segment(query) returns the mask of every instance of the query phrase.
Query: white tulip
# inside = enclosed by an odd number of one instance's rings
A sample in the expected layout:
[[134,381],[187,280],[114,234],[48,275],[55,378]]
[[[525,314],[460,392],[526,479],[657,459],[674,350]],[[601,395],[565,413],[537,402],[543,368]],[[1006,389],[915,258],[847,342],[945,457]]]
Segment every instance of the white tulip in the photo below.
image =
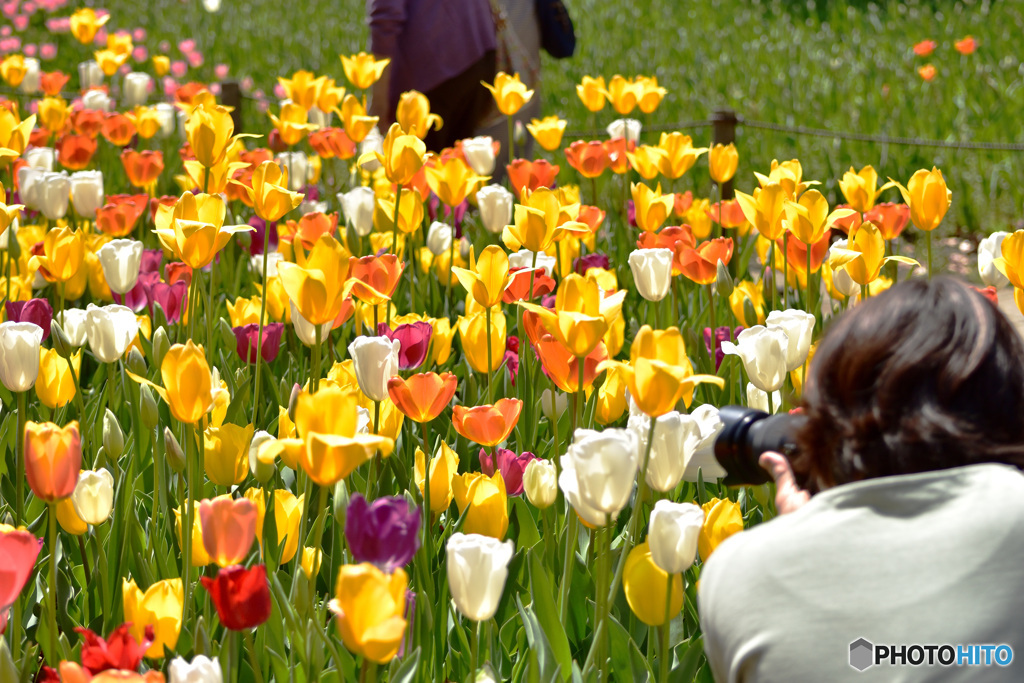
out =
[[399,373],[399,354],[401,343],[398,339],[390,340],[385,337],[376,337],[358,336],[349,344],[348,351],[352,360],[358,384],[362,392],[373,401],[383,401],[388,395],[387,381]]
[[357,406],[357,423],[356,434],[369,434],[370,432],[371,418],[369,410],[361,406]]
[[[291,319],[295,333],[305,346],[311,347],[316,344],[316,326],[306,320],[301,314],[293,302],[289,301],[291,313]],[[320,338],[321,344],[325,343],[331,330],[333,325],[333,321],[329,321],[321,325]]]
[[717,408],[708,404],[697,407],[690,415],[696,421],[700,431],[700,439],[692,449],[684,471],[683,480],[689,482],[698,482],[698,472],[704,481],[713,481],[725,477],[727,473],[718,462],[714,455],[714,444],[717,437],[724,427]]
[[104,205],[104,192],[103,175],[101,171],[78,171],[70,175],[71,191],[71,198],[74,208],[78,215],[91,219],[95,216],[96,212]]
[[37,58],[25,57],[24,60],[25,73],[18,89],[23,93],[31,95],[39,92],[41,84],[41,74],[40,63]]
[[92,91],[93,88],[98,88],[102,83],[104,76],[102,69],[95,60],[88,60],[78,64],[79,78],[79,91]]
[[[674,488],[682,478],[687,463],[700,441],[700,427],[692,416],[672,411],[657,418],[648,464],[646,479],[649,486],[656,491],[665,492]],[[650,429],[650,417],[643,414],[628,417],[627,428],[637,436],[639,457],[646,453],[648,436]]]
[[597,526],[604,526],[616,517],[629,501],[639,465],[639,454],[638,441],[634,433],[625,429],[607,429],[600,431],[577,429],[566,454],[561,457],[562,472],[559,478],[559,484],[570,503],[588,523]]
[[196,655],[190,663],[180,657],[174,658],[170,663],[168,669],[170,683],[222,683],[222,673],[219,661],[203,655]]
[[106,93],[98,89],[93,89],[87,91],[82,97],[82,104],[85,109],[96,110],[107,112],[113,111],[113,101]]
[[[531,268],[534,261],[534,252],[526,249],[520,249],[519,251],[509,254],[509,268]],[[558,260],[554,257],[540,251],[536,255],[536,268],[543,268],[547,276],[552,277]]]
[[103,246],[96,253],[101,265],[107,283],[112,292],[123,295],[135,287],[138,280],[144,246],[141,241],[129,239],[114,239]]
[[123,106],[127,109],[132,109],[145,103],[148,97],[152,79],[147,73],[141,72],[131,72],[125,76],[124,80],[123,95]]
[[288,188],[292,191],[298,191],[307,184],[307,177],[309,170],[309,166],[307,156],[302,152],[282,152],[277,157],[277,162],[283,169],[287,169],[288,177]]
[[82,521],[95,526],[103,523],[108,519],[112,511],[114,495],[114,480],[110,472],[105,469],[94,470],[84,470],[80,472],[76,486],[71,496],[71,500],[76,513]]
[[52,172],[56,156],[55,149],[50,147],[31,147],[26,149],[23,156],[26,161],[31,168],[43,171]]
[[468,164],[476,174],[483,176],[489,176],[494,172],[496,161],[492,138],[488,136],[479,136],[462,140],[462,149]]
[[315,106],[308,111],[308,122],[320,128],[325,128],[331,126],[332,114],[329,110],[327,113]]
[[551,423],[556,419],[556,412],[559,417],[565,413],[568,405],[568,399],[566,394],[562,392],[549,389],[544,389],[541,395],[541,410],[543,414]]
[[59,173],[44,173],[39,181],[37,193],[38,208],[48,220],[55,221],[61,219],[66,215],[70,200],[71,182],[67,173],[63,171]]
[[679,574],[690,568],[695,560],[698,546],[698,538],[704,522],[704,512],[700,507],[691,503],[673,503],[667,500],[658,500],[651,514],[647,539],[653,562],[661,569],[669,574]]
[[735,344],[729,341],[723,341],[720,346],[725,354],[740,356],[749,379],[753,384],[764,391],[774,391],[782,388],[787,372],[787,352],[789,345],[787,334],[782,328],[776,327],[770,329],[759,324],[741,331]]
[[782,311],[771,311],[766,318],[766,328],[771,329],[782,329],[787,334],[788,344],[786,348],[786,361],[787,371],[792,371],[802,367],[808,356],[811,344],[816,319],[812,314],[796,309],[789,309]]
[[982,239],[978,247],[978,267],[981,278],[986,286],[1005,287],[1010,281],[993,264],[994,259],[1002,256],[1001,248],[1004,239],[1011,234],[1007,232],[999,231],[991,234]]
[[41,181],[48,171],[30,166],[24,166],[18,169],[18,174],[19,196],[22,204],[28,208],[34,210],[38,210],[41,193]]
[[[359,145],[359,158],[370,152],[383,152],[383,137],[377,126],[374,126]],[[360,164],[363,170],[369,173],[374,173],[382,167],[380,163],[375,156],[370,156],[367,160]]]
[[42,328],[32,322],[0,322],[0,380],[7,389],[13,392],[25,392],[35,385],[39,370],[40,350],[43,334]]
[[338,193],[337,197],[341,205],[346,224],[354,230],[359,237],[365,237],[373,231],[373,215],[375,199],[374,189],[367,187],[357,187],[346,193]]
[[487,536],[457,532],[448,539],[446,547],[448,580],[452,598],[459,613],[468,619],[478,622],[487,621],[494,616],[503,593],[508,574],[508,565],[514,553],[514,543],[510,540],[502,542]]
[[478,189],[476,196],[481,218],[484,226],[491,234],[501,234],[505,228],[512,222],[514,197],[504,186],[491,184]]
[[556,469],[552,461],[541,459],[536,459],[529,462],[523,474],[523,488],[528,500],[539,509],[545,509],[553,504],[557,497],[558,486]]
[[250,268],[262,277],[263,265],[264,256],[267,261],[267,279],[272,278],[277,276],[277,266],[283,259],[283,254],[277,251],[265,254],[260,254],[250,257]]
[[266,483],[273,475],[276,469],[273,462],[265,462],[260,459],[260,455],[264,450],[274,447],[278,440],[272,435],[264,430],[261,430],[254,433],[248,449],[248,456],[250,471],[256,480],[262,483]]
[[752,383],[748,382],[746,386],[747,407],[770,413],[777,413],[781,407],[782,399],[780,391],[773,391],[771,403],[769,407],[768,393],[756,387]]
[[221,4],[221,0],[202,0],[203,8],[209,13],[215,13],[220,10]]
[[655,248],[653,249],[638,249],[631,252],[628,260],[633,276],[637,291],[645,300],[655,302],[661,301],[668,294],[672,281],[672,263],[674,254],[672,250],[665,248]]
[[[833,287],[845,297],[856,297],[861,291],[860,285],[853,280],[843,266],[834,266],[832,277]],[[829,250],[829,260],[831,263],[834,250],[843,250],[847,249],[848,243],[848,239],[840,239],[833,243]]]
[[177,128],[177,124],[178,112],[174,106],[168,103],[161,102],[155,105],[155,109],[160,121],[161,128],[159,134],[163,138],[167,138],[174,134]]
[[432,254],[436,256],[448,253],[451,248],[453,241],[453,227],[445,223],[438,221],[433,221],[429,227],[426,241],[426,245]]
[[101,307],[89,304],[86,310],[86,334],[90,348],[98,360],[103,363],[113,363],[122,357],[139,332],[139,324],[134,312],[129,307],[118,305],[109,305]]
[[627,142],[638,142],[642,127],[641,122],[635,119],[623,118],[614,121],[607,126],[606,130],[610,138],[624,137]]
[[303,216],[308,213],[328,213],[328,202],[303,200],[298,207],[299,214]]
[[57,313],[54,317],[58,322],[65,333],[70,343],[75,347],[80,347],[86,343],[87,339],[86,327],[87,316],[86,311],[81,309],[66,309],[61,313]]

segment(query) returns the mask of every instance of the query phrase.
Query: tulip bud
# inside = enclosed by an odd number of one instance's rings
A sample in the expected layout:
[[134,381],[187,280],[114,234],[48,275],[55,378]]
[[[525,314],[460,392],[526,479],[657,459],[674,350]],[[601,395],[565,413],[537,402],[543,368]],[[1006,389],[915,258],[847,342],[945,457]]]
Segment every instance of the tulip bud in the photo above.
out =
[[217,320],[218,332],[221,337],[220,344],[228,348],[232,348],[237,342],[231,325],[222,317]]
[[[24,158],[31,168],[37,169],[48,172],[52,172],[56,156],[55,148],[46,147],[31,147],[22,154]],[[19,182],[21,174],[19,171]]]
[[345,480],[341,479],[335,484],[332,498],[333,504],[333,514],[336,522],[341,528],[345,528],[348,507],[350,502],[350,495]]
[[801,367],[807,359],[809,352],[816,320],[813,314],[796,309],[790,309],[783,311],[771,311],[767,317],[766,325],[769,330],[780,329],[786,333],[788,344],[786,348],[786,357],[787,371],[792,371]]
[[66,359],[70,359],[74,352],[74,348],[71,344],[65,332],[55,317],[51,322],[50,329],[51,333],[50,337],[53,347],[62,358]]
[[302,391],[302,387],[296,382],[293,386],[289,397],[288,412],[289,419],[294,423],[295,419],[298,398]]
[[743,303],[744,320],[757,321],[758,319],[756,310],[752,301],[749,297],[744,296]]
[[153,333],[152,340],[152,362],[155,367],[161,367],[163,359],[170,347],[170,345],[165,328],[160,327]]
[[124,355],[139,331],[139,323],[133,311],[125,306],[113,305],[98,307],[93,304],[89,304],[86,311],[85,329],[90,348],[98,360],[103,363],[114,363]]
[[102,436],[102,444],[107,454],[111,459],[116,460],[120,457],[124,450],[124,435],[115,415],[107,408],[103,419]]
[[608,125],[606,130],[610,138],[616,138],[620,137],[625,138],[627,142],[638,142],[642,127],[641,122],[635,119],[623,118],[614,121]]
[[243,368],[240,367],[235,369],[235,381],[237,386],[244,383],[248,375]]
[[743,330],[737,337],[737,342],[722,341],[721,348],[725,354],[740,356],[749,380],[758,388],[767,392],[773,392],[781,388],[787,373],[788,351],[790,344],[786,331],[780,327],[770,328],[758,325]]
[[136,347],[132,347],[129,352],[126,363],[126,367],[131,373],[144,377],[147,372],[147,366],[144,358],[140,350]]
[[467,260],[469,259],[470,254],[472,247],[471,243],[467,237],[463,236],[460,241],[459,246],[459,252],[462,259]]
[[235,238],[241,249],[249,249],[252,243],[252,239],[251,232],[245,231],[236,234]]
[[87,524],[96,525],[101,524],[109,518],[113,506],[114,492],[114,481],[110,472],[105,469],[100,469],[95,471],[87,470],[81,471],[74,491],[71,496],[71,500],[77,515]]
[[210,640],[206,626],[205,617],[199,616],[197,620],[195,632],[195,643],[194,650],[197,656],[205,656],[211,652]]
[[517,146],[521,147],[525,144],[526,138],[526,130],[523,124],[520,120],[516,120],[514,125],[513,140]]
[[98,89],[93,89],[85,93],[82,97],[82,104],[85,109],[97,110],[106,112],[110,112],[113,107],[113,101],[106,93]]
[[155,105],[155,109],[160,121],[161,128],[159,133],[162,138],[167,138],[175,133],[177,124],[177,111],[171,104],[162,102]]
[[258,456],[262,446],[277,441],[272,435],[262,430],[255,433],[250,444],[248,452],[250,471],[256,480],[262,484],[266,484],[273,476],[275,469],[274,464],[261,462]]
[[704,520],[704,513],[701,508],[690,503],[675,504],[667,500],[660,500],[655,505],[650,517],[648,536],[652,559],[657,566],[669,574],[678,574],[687,570],[693,563],[696,557],[698,539]]
[[145,385],[140,385],[141,409],[141,417],[143,425],[150,431],[159,423],[159,409],[155,399],[154,394],[151,388]]
[[218,660],[211,659],[203,655],[196,655],[190,664],[180,657],[173,659],[170,663],[168,671],[171,683],[222,683],[222,671]]
[[604,526],[614,519],[622,508],[628,503],[632,493],[640,458],[638,439],[632,431],[621,429],[606,429],[600,432],[586,429],[577,429],[566,454],[561,457],[561,472],[559,476],[559,485],[570,504],[585,522],[594,526]]
[[539,459],[530,461],[523,475],[523,487],[529,501],[539,509],[545,509],[553,504],[557,497],[557,478],[555,466],[550,461]]
[[557,410],[557,417],[560,417],[565,412],[568,403],[567,396],[561,392],[554,392],[550,389],[546,389],[542,392],[541,399],[541,408],[542,412],[549,422],[553,422],[557,419],[555,414]]
[[716,286],[717,293],[721,296],[726,297],[730,297],[734,289],[734,282],[732,277],[723,261],[719,260],[717,263]]
[[65,171],[58,173],[44,173],[38,184],[37,197],[39,209],[48,220],[55,221],[64,218],[68,209],[71,193],[71,179]]
[[557,259],[542,252],[534,253],[527,249],[522,249],[508,255],[509,267],[529,268],[534,267],[543,269],[548,277],[552,277],[557,264]]
[[165,456],[172,469],[177,473],[181,474],[185,470],[186,464],[185,455],[175,436],[169,427],[165,427],[164,434]]

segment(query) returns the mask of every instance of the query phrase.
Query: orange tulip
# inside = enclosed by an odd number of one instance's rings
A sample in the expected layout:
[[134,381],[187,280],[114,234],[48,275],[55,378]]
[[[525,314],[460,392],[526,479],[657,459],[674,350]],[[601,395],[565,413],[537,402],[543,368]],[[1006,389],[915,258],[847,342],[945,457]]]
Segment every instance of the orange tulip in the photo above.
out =
[[872,222],[876,224],[885,240],[892,240],[899,236],[910,221],[910,207],[905,204],[887,202],[877,204],[869,211],[864,214],[864,220]]
[[109,113],[104,119],[100,132],[107,141],[116,146],[123,147],[128,144],[136,133],[136,127],[129,118],[123,114],[119,113]]
[[972,54],[975,50],[977,46],[977,41],[971,36],[969,35],[964,38],[954,43],[954,48],[961,54],[966,56]]
[[710,206],[706,212],[713,222],[720,223],[724,229],[735,228],[740,227],[747,223],[745,215],[738,201],[734,199],[715,204]]
[[227,497],[219,497],[212,500],[203,500],[199,506],[203,540],[203,544],[212,561],[223,567],[242,563],[248,554],[254,541],[258,515],[257,507],[250,499],[242,498],[233,500]]
[[516,159],[506,167],[513,188],[521,195],[524,189],[531,192],[541,187],[552,187],[557,177],[560,168],[543,159],[532,161],[524,159]]
[[[338,219],[337,213],[325,214],[321,212],[309,212],[296,221],[288,220],[285,226],[279,226],[279,237],[286,241],[293,241],[297,239],[308,252],[322,235],[333,235],[337,229]],[[286,235],[285,231],[290,231],[291,235]]]
[[82,109],[71,113],[72,127],[76,134],[85,135],[94,140],[100,134],[105,118],[105,114],[102,110],[86,109]]
[[[576,393],[580,391],[579,382],[579,365],[580,359],[576,357],[552,335],[545,333],[534,347],[547,375],[560,390],[567,393]],[[596,368],[603,361],[608,359],[607,348],[603,342],[599,342],[595,349],[582,359],[584,363],[583,388],[589,390],[592,386],[597,373]]]
[[120,158],[128,179],[132,186],[144,189],[155,189],[155,183],[164,169],[163,153],[159,151],[147,150],[140,152],[133,149],[126,149],[121,152]]
[[53,97],[58,96],[71,77],[59,71],[52,72],[44,73],[40,76],[40,86],[45,95]]
[[323,128],[310,135],[309,140],[310,144],[319,156],[324,159],[337,158],[343,160],[351,159],[357,151],[357,145],[346,133],[342,128]]
[[69,134],[62,137],[57,144],[57,152],[59,164],[72,171],[84,170],[89,164],[97,148],[97,141],[86,136]]
[[684,249],[679,257],[682,274],[695,283],[705,285],[715,282],[717,275],[717,265],[720,260],[727,266],[733,254],[733,240],[729,238],[717,238],[702,243],[696,248]]
[[431,372],[412,375],[407,380],[397,376],[388,380],[388,392],[396,407],[411,420],[422,423],[435,419],[449,405],[457,388],[458,381],[455,375],[451,373],[438,374]]
[[608,154],[609,162],[609,166],[614,173],[620,175],[628,172],[632,168],[629,161],[628,155],[636,146],[635,142],[628,141],[623,137],[616,137],[603,143]]
[[921,78],[925,81],[930,81],[934,79],[937,73],[936,69],[933,64],[928,64],[918,68],[918,73]]
[[376,306],[390,299],[400,281],[404,266],[393,253],[380,256],[349,257],[349,277],[347,285],[350,289],[351,295],[364,302]]
[[592,235],[596,235],[606,217],[606,212],[595,206],[584,205],[580,205],[579,212],[576,220],[581,223],[585,224],[589,229]]
[[461,406],[454,406],[452,419],[456,431],[464,437],[487,448],[491,448],[506,440],[517,424],[522,408],[522,400],[502,397],[495,404],[471,407]]
[[[528,268],[514,268],[509,271],[510,279],[504,290],[502,301],[507,304],[522,300],[531,301],[549,294],[556,289],[555,281],[547,275],[543,268],[532,269]],[[533,291],[530,293],[530,286],[531,278],[533,283]]]
[[36,496],[44,501],[53,502],[71,496],[77,483],[82,461],[82,453],[78,421],[73,421],[62,428],[53,423],[37,423],[29,421],[25,426],[24,445],[26,475],[29,485]]
[[[807,268],[807,246],[798,239],[788,239],[785,246],[788,263],[794,274],[805,275]],[[820,269],[821,264],[828,254],[831,234],[827,230],[822,237],[811,246],[811,273],[816,272]],[[778,253],[782,254],[783,240],[777,240]],[[803,283],[802,287],[806,286],[806,280],[800,279]]]
[[608,151],[603,143],[599,141],[588,141],[577,140],[564,150],[566,158],[571,166],[586,178],[597,178],[612,164]]
[[134,229],[136,223],[148,206],[145,195],[142,195],[142,201],[134,201],[135,198],[128,195],[122,195],[127,200],[114,203],[112,197],[108,197],[108,203],[98,210],[96,221],[97,226],[103,233],[116,237],[123,237],[130,234]]

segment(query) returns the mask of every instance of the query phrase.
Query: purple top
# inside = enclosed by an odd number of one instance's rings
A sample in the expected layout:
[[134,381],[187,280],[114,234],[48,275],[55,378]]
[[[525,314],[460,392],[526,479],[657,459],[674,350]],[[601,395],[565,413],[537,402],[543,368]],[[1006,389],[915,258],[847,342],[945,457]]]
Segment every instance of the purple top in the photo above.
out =
[[391,112],[401,93],[413,89],[426,92],[464,71],[479,60],[487,52],[496,48],[495,30],[489,0],[366,0],[368,21],[370,26],[370,50],[376,57],[391,57],[389,99]]

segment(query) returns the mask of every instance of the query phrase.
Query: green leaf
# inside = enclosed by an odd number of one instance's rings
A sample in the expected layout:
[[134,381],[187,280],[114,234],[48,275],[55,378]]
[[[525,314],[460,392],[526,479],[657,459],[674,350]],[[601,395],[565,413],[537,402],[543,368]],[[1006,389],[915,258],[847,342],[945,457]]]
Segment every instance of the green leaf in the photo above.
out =
[[675,683],[689,683],[693,681],[699,667],[705,661],[704,657],[702,636],[698,636],[676,647],[676,652],[679,657],[679,664],[670,672],[670,682]]
[[515,511],[519,527],[519,534],[516,543],[516,548],[521,549],[530,548],[540,542],[541,537],[531,511],[525,500],[522,497],[516,496],[511,498],[512,505]]
[[536,655],[536,665],[532,660],[528,674],[528,680],[537,680],[548,681],[553,673],[557,674],[557,664],[551,651],[550,646],[539,623],[532,609],[524,607],[518,594],[515,599],[525,630],[531,657]]
[[393,660],[392,664],[390,668],[389,679],[389,683],[411,683],[416,680],[416,676],[419,668],[421,654],[421,650],[418,646],[411,654],[407,654],[399,660]]
[[536,614],[538,622],[543,630],[560,670],[563,681],[567,681],[570,675],[572,660],[569,642],[556,609],[553,588],[537,551],[530,551],[528,560],[532,600],[532,608]]
[[[647,680],[654,681],[654,675],[645,658],[634,641],[623,626],[610,615],[608,620],[609,630],[610,652],[612,670],[616,673],[616,680],[626,680],[639,682]],[[602,666],[599,661],[596,666]]]

